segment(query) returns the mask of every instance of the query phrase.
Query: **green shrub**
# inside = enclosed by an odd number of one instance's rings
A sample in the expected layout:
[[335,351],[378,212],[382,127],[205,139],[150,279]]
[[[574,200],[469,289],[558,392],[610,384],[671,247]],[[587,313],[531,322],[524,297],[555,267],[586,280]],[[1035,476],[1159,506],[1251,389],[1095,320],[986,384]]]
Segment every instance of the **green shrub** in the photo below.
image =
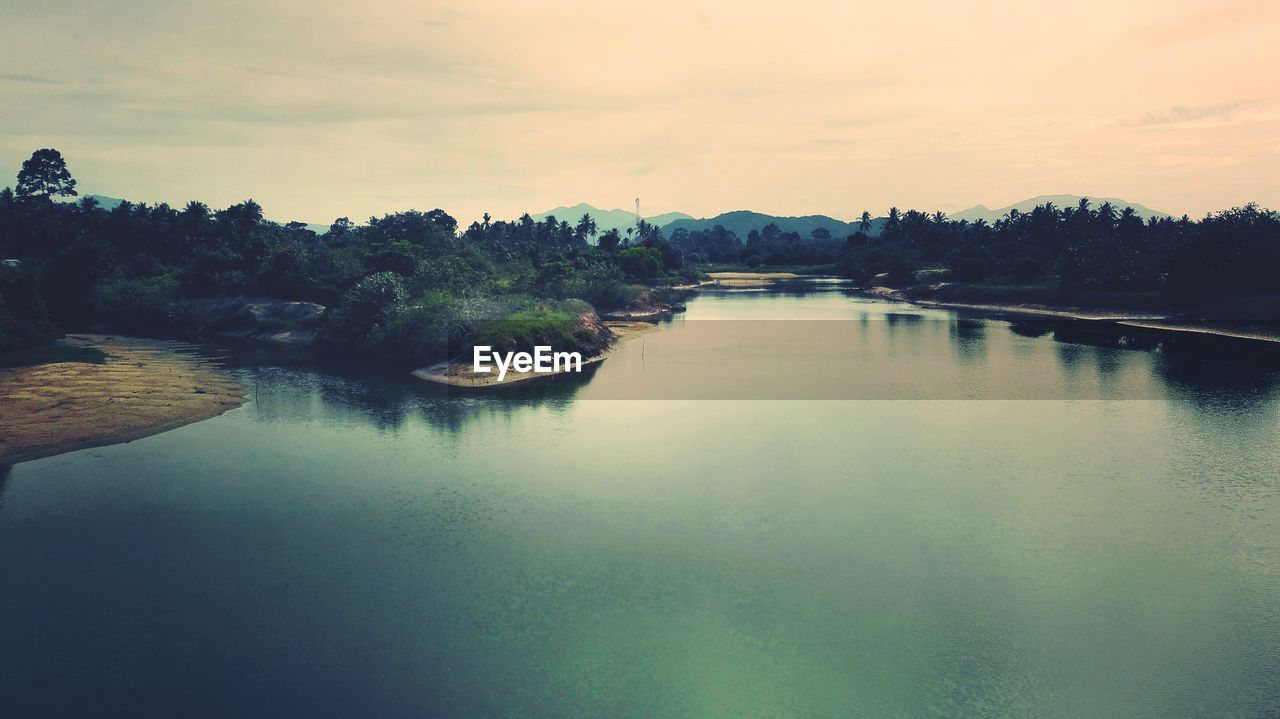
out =
[[603,350],[607,344],[607,338],[581,322],[581,315],[591,309],[580,303],[538,303],[516,311],[505,317],[481,322],[475,325],[469,335],[463,338],[460,349],[468,355],[472,346],[483,345],[502,352],[519,351],[531,351],[538,345],[550,346],[556,351],[578,351],[588,356]]
[[139,279],[118,279],[100,282],[91,293],[91,300],[102,316],[124,331],[142,333],[167,331],[170,327],[170,305],[176,295],[179,285],[177,279],[168,273]]
[[403,309],[406,293],[402,279],[395,273],[381,272],[367,276],[344,295],[340,304],[326,312],[318,338],[322,348],[340,354],[363,355],[388,358],[395,356],[391,330],[392,322]]
[[634,247],[623,250],[618,257],[618,263],[623,273],[629,278],[644,279],[650,279],[656,277],[663,267],[661,254],[658,250],[647,247]]
[[62,335],[60,330],[52,320],[41,299],[34,274],[30,270],[23,268],[0,267],[0,353],[47,343]]

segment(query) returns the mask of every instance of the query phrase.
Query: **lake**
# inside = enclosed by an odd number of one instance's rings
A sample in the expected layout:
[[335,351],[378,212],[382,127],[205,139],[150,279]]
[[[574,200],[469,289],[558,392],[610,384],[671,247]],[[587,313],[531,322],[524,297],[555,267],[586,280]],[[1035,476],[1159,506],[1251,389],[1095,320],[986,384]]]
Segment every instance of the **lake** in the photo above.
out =
[[8,716],[611,717],[1274,717],[1280,709],[1280,374],[1268,360],[1065,324],[1015,323],[857,297],[837,282],[796,282],[769,291],[705,291],[664,328],[629,342],[589,376],[492,398],[443,392],[393,370],[281,362],[234,351],[223,357],[251,393],[245,406],[213,419],[138,441],[18,464],[0,479],[0,714]]

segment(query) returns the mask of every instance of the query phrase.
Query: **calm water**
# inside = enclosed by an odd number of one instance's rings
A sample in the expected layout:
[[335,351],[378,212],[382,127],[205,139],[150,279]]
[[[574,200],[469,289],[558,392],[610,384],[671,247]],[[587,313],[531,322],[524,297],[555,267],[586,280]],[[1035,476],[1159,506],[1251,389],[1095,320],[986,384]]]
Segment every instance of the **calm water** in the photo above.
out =
[[832,285],[814,291],[705,293],[664,330],[631,342],[587,380],[498,400],[449,397],[393,375],[234,361],[252,395],[243,409],[141,441],[16,465],[0,483],[0,716],[758,717],[1276,717],[1280,710],[1280,377],[1268,366],[1123,339],[1109,340],[852,298]]

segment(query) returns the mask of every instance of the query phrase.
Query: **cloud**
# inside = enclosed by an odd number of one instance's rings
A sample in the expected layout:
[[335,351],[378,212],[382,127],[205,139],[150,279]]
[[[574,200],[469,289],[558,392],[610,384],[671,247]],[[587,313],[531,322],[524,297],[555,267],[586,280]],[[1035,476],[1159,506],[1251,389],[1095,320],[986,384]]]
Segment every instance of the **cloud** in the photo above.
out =
[[1265,106],[1265,103],[1255,100],[1238,100],[1233,102],[1195,106],[1176,106],[1163,111],[1147,113],[1140,118],[1137,124],[1144,125],[1160,125],[1184,123],[1210,119],[1228,121],[1242,111],[1257,109]]
[[[1280,130],[1280,100],[1265,71],[1280,64],[1268,0],[1246,0],[1219,12],[1199,0],[1134,0],[1120,9],[1110,0],[1079,0],[1065,33],[1060,8],[1030,8],[1020,0],[994,0],[976,5],[933,0],[857,3],[803,0],[787,3],[651,0],[634,13],[614,3],[564,0],[553,14],[543,4],[506,0],[392,0],[355,4],[326,0],[226,0],[217,6],[147,0],[127,3],[81,3],[73,13],[39,0],[10,0],[0,32],[0,164],[14,165],[38,147],[59,147],[86,189],[145,200],[234,202],[251,193],[279,217],[367,216],[418,204],[444,207],[464,220],[488,210],[500,218],[581,201],[621,207],[640,194],[650,207],[709,215],[743,206],[795,215],[862,208],[963,206],[1044,194],[1065,186],[1195,213],[1227,204],[1246,189],[1266,204],[1278,204],[1274,153]],[[1150,157],[1176,158],[1154,170]]]
[[7,82],[31,84],[46,85],[53,85],[60,84],[56,81],[31,75],[10,73],[0,73],[0,82]]

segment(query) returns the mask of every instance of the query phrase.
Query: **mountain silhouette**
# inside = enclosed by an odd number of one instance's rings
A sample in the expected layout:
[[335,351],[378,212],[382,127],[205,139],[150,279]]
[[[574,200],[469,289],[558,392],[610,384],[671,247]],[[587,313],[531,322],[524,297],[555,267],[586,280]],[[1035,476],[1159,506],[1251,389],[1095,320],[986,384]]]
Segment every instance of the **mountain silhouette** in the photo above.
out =
[[[598,233],[614,228],[623,234],[627,228],[635,227],[636,217],[634,211],[618,209],[604,210],[585,203],[580,203],[572,206],[560,207],[544,212],[530,215],[534,220],[540,221],[550,216],[573,225],[585,214],[590,216],[596,221]],[[692,219],[690,215],[677,212],[670,212],[657,215],[644,217],[645,221],[660,227],[680,219]]]
[[[1072,195],[1045,195],[1027,199],[1005,207],[993,210],[981,205],[947,215],[949,219],[975,221],[981,219],[990,223],[1003,218],[1011,211],[1016,209],[1020,213],[1030,212],[1037,206],[1050,202],[1060,209],[1076,206],[1084,196]],[[1139,204],[1116,198],[1096,197],[1088,196],[1091,208],[1096,209],[1101,205],[1108,202],[1119,210],[1127,206],[1133,208],[1135,212],[1145,220],[1151,217],[1168,217],[1168,213],[1151,209]]]

